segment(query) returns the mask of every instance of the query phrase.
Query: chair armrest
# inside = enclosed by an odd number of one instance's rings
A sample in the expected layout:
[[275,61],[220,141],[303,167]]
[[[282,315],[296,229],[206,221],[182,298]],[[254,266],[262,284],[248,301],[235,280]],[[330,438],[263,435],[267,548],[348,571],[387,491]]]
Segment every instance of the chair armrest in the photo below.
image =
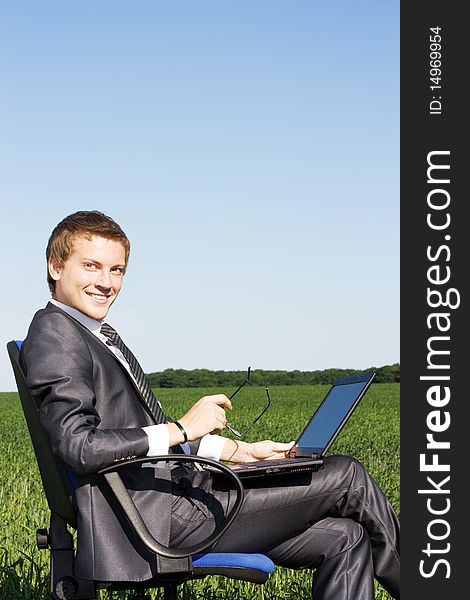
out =
[[[158,555],[168,558],[182,558],[203,552],[218,540],[231,524],[240,510],[244,495],[244,491],[242,483],[238,476],[225,464],[206,458],[193,455],[172,454],[152,457],[144,457],[120,461],[98,471],[98,475],[103,475],[138,536],[145,546]],[[207,465],[211,468],[228,476],[235,485],[237,496],[233,506],[222,523],[215,528],[211,535],[201,542],[185,548],[169,548],[162,545],[152,536],[136,507],[118,472],[122,468],[128,468],[133,465],[163,462],[198,463]]]

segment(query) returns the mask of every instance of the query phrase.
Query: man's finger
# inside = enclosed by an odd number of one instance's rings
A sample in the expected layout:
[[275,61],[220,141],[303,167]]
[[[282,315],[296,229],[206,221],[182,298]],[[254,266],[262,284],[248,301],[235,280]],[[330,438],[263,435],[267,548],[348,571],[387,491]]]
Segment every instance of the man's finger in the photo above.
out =
[[216,394],[206,397],[211,400],[213,402],[230,410],[232,409],[232,404],[228,397],[224,394]]

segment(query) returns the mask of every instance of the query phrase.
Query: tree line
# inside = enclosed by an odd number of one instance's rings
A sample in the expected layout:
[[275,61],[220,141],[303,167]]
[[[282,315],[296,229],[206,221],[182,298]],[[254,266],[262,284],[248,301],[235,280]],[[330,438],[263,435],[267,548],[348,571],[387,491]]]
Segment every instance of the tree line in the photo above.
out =
[[[307,371],[294,370],[292,371],[255,369],[251,371],[250,382],[255,385],[299,385],[332,384],[337,377],[361,374],[372,371],[376,372],[375,383],[391,383],[400,381],[400,363],[361,370],[332,368],[323,370]],[[148,377],[151,386],[157,388],[204,387],[237,387],[246,377],[247,371],[232,371],[201,369],[186,370],[182,369],[165,369],[164,371],[148,373]]]

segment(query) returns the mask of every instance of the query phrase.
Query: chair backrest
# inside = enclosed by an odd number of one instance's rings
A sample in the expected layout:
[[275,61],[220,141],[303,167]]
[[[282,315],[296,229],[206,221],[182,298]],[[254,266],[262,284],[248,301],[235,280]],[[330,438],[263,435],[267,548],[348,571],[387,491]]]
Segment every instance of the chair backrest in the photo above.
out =
[[25,377],[19,361],[21,342],[17,341],[11,341],[6,345],[11,362],[21,403],[35,453],[46,497],[50,510],[58,514],[72,527],[76,529],[76,515],[71,501],[72,487],[64,465],[56,458],[52,452],[49,440],[40,421],[37,407],[27,387]]

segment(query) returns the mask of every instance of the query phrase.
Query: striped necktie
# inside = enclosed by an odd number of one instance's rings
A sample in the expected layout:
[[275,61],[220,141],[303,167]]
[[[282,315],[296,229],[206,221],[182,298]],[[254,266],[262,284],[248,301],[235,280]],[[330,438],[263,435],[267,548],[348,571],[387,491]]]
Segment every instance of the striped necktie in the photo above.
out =
[[128,363],[136,382],[138,388],[151,413],[154,417],[157,424],[165,423],[166,419],[158,401],[153,393],[146,376],[134,355],[124,343],[118,333],[108,323],[102,323],[100,331],[114,345],[120,350]]

